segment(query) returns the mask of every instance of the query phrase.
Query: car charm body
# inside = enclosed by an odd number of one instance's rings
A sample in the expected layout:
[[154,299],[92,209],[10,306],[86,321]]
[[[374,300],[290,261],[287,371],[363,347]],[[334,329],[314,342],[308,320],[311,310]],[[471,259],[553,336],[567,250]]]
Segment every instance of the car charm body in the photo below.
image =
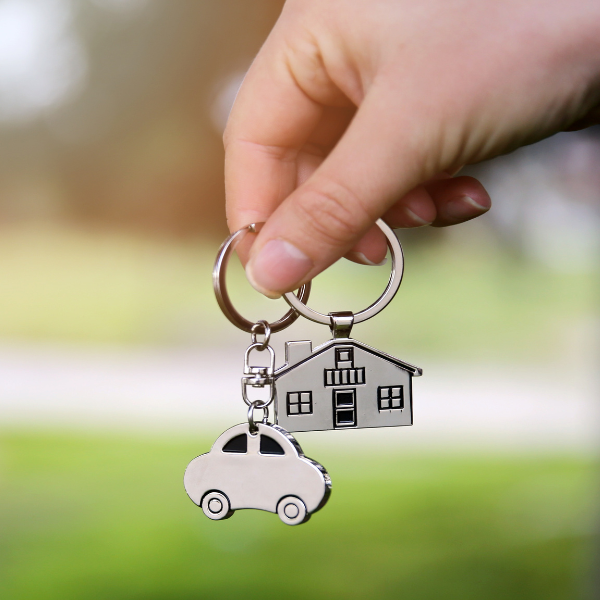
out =
[[251,434],[249,424],[245,423],[230,428],[217,439],[210,452],[197,457],[191,461],[184,474],[184,485],[187,493],[194,503],[200,506],[206,516],[214,520],[228,518],[238,509],[256,509],[277,513],[282,521],[289,525],[296,525],[307,521],[311,514],[323,507],[329,498],[331,487],[331,480],[325,468],[315,461],[304,456],[301,448],[293,436],[279,426],[258,423],[256,433]]

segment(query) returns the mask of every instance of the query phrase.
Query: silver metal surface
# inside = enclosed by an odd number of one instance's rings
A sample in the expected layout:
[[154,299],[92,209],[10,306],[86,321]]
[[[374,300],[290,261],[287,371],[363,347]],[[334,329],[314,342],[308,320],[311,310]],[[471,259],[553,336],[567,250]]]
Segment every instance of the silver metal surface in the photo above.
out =
[[247,413],[250,434],[253,436],[258,432],[258,428],[256,423],[254,419],[254,410],[258,408],[263,410],[263,417],[262,422],[267,425],[268,421],[269,413],[268,406],[263,404],[259,401],[255,401],[250,404]]
[[412,425],[412,378],[422,375],[421,369],[379,351],[351,338],[334,338],[313,351],[311,342],[286,342],[286,364],[275,371],[275,421],[289,431],[301,431],[382,427]]
[[280,500],[277,506],[277,514],[284,523],[290,525],[296,525],[306,521],[307,511],[305,504],[298,498],[294,496],[286,496]]
[[[250,400],[248,396],[248,386],[255,388],[263,388],[266,386],[270,386],[270,392],[269,399],[259,403],[258,407],[263,408],[267,406],[273,401],[275,393],[273,376],[275,365],[275,352],[271,346],[262,347],[264,342],[253,342],[246,350],[244,360],[244,373],[241,380],[242,397],[245,403],[249,406],[256,403],[256,400]],[[249,355],[252,350],[262,351],[267,350],[270,356],[270,362],[269,366],[249,366]]]
[[[391,257],[391,271],[388,283],[383,293],[378,300],[377,300],[367,308],[354,314],[354,324],[363,322],[373,317],[386,307],[396,294],[401,283],[404,269],[404,264],[402,248],[394,232],[382,219],[378,219],[376,223],[387,238],[387,242]],[[308,307],[305,302],[293,293],[289,293],[284,294],[284,298],[290,306],[307,319],[321,324],[330,325],[330,315],[322,313]]]
[[[271,377],[274,373],[275,357],[275,353],[272,347],[270,346],[263,347],[262,342],[254,342],[246,349],[244,359],[244,375],[243,380],[247,380],[248,384],[254,387],[263,387],[266,382],[262,381]],[[254,349],[260,352],[267,350],[270,357],[270,363],[268,367],[260,366],[249,366],[249,358],[250,354]]]
[[[263,320],[260,320],[254,324],[251,330],[251,340],[252,344],[261,343],[261,351],[268,347],[271,335],[271,329],[267,321]],[[264,337],[263,342],[258,342],[257,336],[260,332],[260,328]]]
[[[226,272],[229,259],[235,248],[248,233],[256,233],[261,229],[262,224],[251,224],[230,235],[224,242],[219,249],[213,270],[213,287],[217,301],[222,311],[229,321],[239,328],[246,332],[251,333],[255,323],[244,318],[234,307],[228,295],[226,281]],[[291,325],[300,315],[292,308],[280,319],[269,325],[271,332],[276,333]],[[310,282],[301,286],[297,297],[303,303],[307,302],[310,294]]]
[[334,339],[343,338],[349,338],[354,322],[354,316],[352,312],[348,311],[343,312],[329,313],[330,321],[330,330]]
[[331,479],[323,466],[304,455],[298,443],[290,433],[276,425],[257,423],[258,433],[250,436],[249,424],[245,423],[230,428],[218,438],[209,452],[195,458],[189,463],[184,476],[184,487],[191,500],[202,509],[209,518],[216,520],[230,517],[234,510],[257,509],[277,513],[285,524],[294,525],[306,522],[312,513],[316,512],[326,504],[331,492]]
[[234,514],[230,509],[229,499],[223,494],[219,492],[210,492],[204,496],[202,500],[201,507],[205,515],[212,520],[222,520],[230,517]]

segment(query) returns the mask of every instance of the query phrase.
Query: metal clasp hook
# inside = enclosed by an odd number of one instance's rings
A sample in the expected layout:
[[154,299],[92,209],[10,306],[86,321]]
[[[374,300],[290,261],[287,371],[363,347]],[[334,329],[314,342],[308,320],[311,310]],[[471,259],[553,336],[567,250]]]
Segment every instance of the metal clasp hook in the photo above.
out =
[[[244,374],[241,379],[242,391],[242,396],[245,403],[249,406],[258,402],[257,408],[263,408],[269,405],[273,400],[275,395],[275,391],[273,375],[275,368],[275,353],[272,347],[269,346],[263,347],[263,343],[255,342],[248,347],[245,353],[244,360]],[[249,361],[250,352],[255,349],[259,351],[268,350],[270,357],[270,364],[267,366],[250,366]],[[266,386],[270,386],[270,396],[268,401],[252,401],[248,398],[247,391],[248,386],[255,388],[262,388]]]

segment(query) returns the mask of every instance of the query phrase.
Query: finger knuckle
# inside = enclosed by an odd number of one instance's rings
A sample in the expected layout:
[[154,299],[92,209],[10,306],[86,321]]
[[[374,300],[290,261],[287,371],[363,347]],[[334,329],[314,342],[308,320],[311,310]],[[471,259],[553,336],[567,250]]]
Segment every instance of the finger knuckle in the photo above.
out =
[[361,234],[367,216],[356,194],[344,185],[334,181],[329,180],[325,182],[320,182],[318,187],[307,190],[301,202],[298,203],[298,208],[302,213],[303,222],[307,223],[312,230],[313,237],[315,234],[329,245],[340,247],[345,246]]

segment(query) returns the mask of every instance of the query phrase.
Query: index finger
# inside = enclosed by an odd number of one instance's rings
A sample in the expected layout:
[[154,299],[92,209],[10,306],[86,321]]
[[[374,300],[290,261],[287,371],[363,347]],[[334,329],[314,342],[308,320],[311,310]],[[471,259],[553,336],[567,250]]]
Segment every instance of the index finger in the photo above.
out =
[[296,159],[297,155],[321,117],[324,108],[305,94],[298,86],[280,54],[281,50],[271,48],[268,41],[246,75],[231,112],[224,136],[225,152],[225,179],[228,225],[232,232],[250,223],[265,221],[275,209],[296,187],[297,172]]

